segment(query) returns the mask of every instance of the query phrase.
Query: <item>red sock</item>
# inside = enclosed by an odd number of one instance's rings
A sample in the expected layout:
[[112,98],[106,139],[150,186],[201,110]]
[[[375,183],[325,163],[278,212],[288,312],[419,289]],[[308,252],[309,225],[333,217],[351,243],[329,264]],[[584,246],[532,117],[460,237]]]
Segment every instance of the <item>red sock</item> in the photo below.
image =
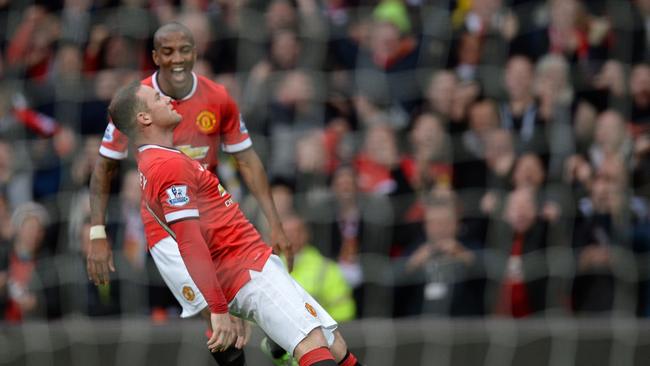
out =
[[308,352],[301,357],[299,361],[299,366],[309,366],[319,362],[327,360],[331,360],[335,362],[335,360],[330,351],[328,347],[321,347],[312,350]]
[[357,365],[358,361],[354,355],[348,350],[345,357],[341,361],[339,364],[341,366],[353,366]]

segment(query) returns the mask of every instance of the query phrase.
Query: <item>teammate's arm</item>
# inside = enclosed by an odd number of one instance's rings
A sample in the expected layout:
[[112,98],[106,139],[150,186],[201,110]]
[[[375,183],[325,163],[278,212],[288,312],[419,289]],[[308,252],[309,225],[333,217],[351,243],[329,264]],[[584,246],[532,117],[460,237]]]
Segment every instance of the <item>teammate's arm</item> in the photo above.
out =
[[284,232],[281,222],[273,201],[266,173],[262,163],[259,157],[253,148],[249,148],[242,151],[233,153],[237,161],[240,173],[246,185],[255,197],[259,204],[269,224],[271,244],[275,251],[281,251],[286,257],[289,272],[293,267],[294,248]]
[[207,343],[209,348],[212,352],[224,350],[230,346],[236,339],[236,325],[231,320],[228,311],[228,305],[218,280],[208,247],[200,231],[199,221],[194,217],[170,223],[171,230],[175,233],[181,256],[190,275],[206,299],[210,312],[210,318],[213,334]]
[[89,279],[97,285],[105,284],[109,284],[109,271],[114,272],[113,254],[105,233],[104,225],[110,190],[110,185],[112,180],[116,175],[119,164],[117,160],[106,158],[100,155],[97,160],[91,175],[90,184],[90,218],[92,227],[91,230],[91,245],[87,257],[87,268]]

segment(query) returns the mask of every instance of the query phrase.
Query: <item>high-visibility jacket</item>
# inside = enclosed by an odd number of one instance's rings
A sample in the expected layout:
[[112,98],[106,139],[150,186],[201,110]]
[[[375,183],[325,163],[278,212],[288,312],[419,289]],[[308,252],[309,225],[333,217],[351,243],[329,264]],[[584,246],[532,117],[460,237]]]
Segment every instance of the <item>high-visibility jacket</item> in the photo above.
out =
[[343,322],[354,319],[356,315],[356,306],[351,289],[337,263],[330,259],[323,256],[317,249],[309,245],[305,245],[296,256],[294,262],[294,267],[291,275],[308,293],[312,295],[337,322]]

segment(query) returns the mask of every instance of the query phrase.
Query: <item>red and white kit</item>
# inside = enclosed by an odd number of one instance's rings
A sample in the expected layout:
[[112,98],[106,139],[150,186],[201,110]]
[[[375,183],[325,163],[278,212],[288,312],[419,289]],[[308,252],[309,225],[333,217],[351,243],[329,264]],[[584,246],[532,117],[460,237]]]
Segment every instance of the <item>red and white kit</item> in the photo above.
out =
[[[236,104],[223,87],[206,78],[193,74],[193,86],[189,94],[181,100],[172,100],[175,109],[183,118],[174,131],[174,143],[177,148],[209,170],[215,173],[218,162],[218,147],[229,154],[242,151],[252,146],[252,142],[241,118]],[[159,271],[172,292],[183,308],[182,317],[188,317],[194,315],[207,305],[202,295],[183,266],[183,262],[173,240],[147,212],[143,204],[141,211],[148,245]],[[126,159],[128,150],[128,138],[117,129],[110,121],[105,131],[99,153],[104,157],[115,160]],[[157,82],[157,72],[142,81],[142,84],[152,87],[162,95],[164,95]],[[168,251],[162,246],[156,250],[151,250],[164,240],[174,244]],[[174,282],[175,286],[170,285],[170,280]]]
[[[223,300],[227,301],[231,312],[255,321],[273,339],[285,349],[292,353],[296,345],[314,328],[322,326],[329,341],[333,342],[333,332],[337,325],[323,308],[292,279],[277,256],[271,256],[271,249],[243,214],[228,192],[222,187],[217,176],[208,171],[198,162],[191,159],[177,150],[155,145],[140,146],[137,159],[144,204],[148,213],[168,236],[176,236],[170,225],[178,221],[188,219],[198,219],[203,238],[207,244],[213,265],[213,271],[204,271],[199,275],[191,271],[210,307],[214,311],[224,310]],[[205,248],[183,248],[181,253],[187,268],[194,269],[201,266],[198,259]],[[172,250],[175,243],[163,240],[151,249],[154,259],[158,250]],[[178,241],[184,244],[188,238],[179,237]],[[210,282],[210,278],[218,278],[218,284]]]

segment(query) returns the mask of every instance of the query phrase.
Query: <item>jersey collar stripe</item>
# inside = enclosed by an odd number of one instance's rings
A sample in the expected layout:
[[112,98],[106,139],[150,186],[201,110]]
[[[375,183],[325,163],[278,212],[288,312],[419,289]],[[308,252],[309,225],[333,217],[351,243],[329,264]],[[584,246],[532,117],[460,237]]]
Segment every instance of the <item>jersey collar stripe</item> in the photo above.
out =
[[169,223],[170,223],[177,220],[187,218],[195,218],[199,217],[199,213],[198,209],[185,209],[187,210],[182,210],[169,213],[165,215],[165,220]]
[[[198,83],[198,79],[195,73],[193,72],[192,71],[193,84],[191,89],[189,93],[184,97],[180,100],[187,100],[191,98],[193,96],[197,89]],[[164,93],[161,89],[157,81],[158,70],[152,76],[152,82],[154,89],[158,92],[163,96],[169,96]]]
[[175,149],[169,148],[167,148],[162,146],[150,144],[146,144],[148,145],[143,145],[138,148],[138,152],[142,152],[149,149],[160,149],[172,152],[179,153],[181,152]]

